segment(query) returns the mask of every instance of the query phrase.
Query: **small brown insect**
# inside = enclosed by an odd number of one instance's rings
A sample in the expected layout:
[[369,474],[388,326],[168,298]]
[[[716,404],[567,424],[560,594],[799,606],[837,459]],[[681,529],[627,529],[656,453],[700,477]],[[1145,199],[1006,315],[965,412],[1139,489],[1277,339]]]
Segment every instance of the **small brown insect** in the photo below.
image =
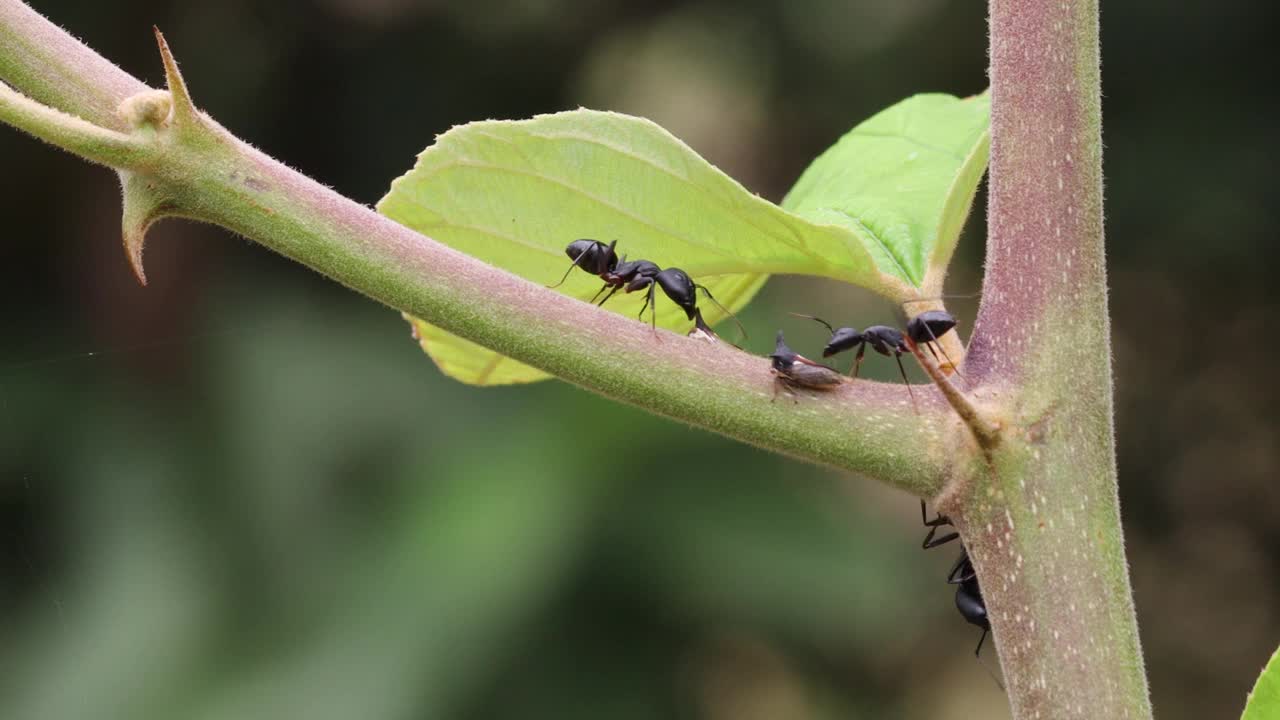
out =
[[779,388],[784,389],[794,396],[796,388],[818,391],[831,391],[846,381],[845,376],[835,369],[808,359],[795,352],[784,343],[783,331],[778,331],[775,350],[770,356],[775,380],[773,401],[776,399]]

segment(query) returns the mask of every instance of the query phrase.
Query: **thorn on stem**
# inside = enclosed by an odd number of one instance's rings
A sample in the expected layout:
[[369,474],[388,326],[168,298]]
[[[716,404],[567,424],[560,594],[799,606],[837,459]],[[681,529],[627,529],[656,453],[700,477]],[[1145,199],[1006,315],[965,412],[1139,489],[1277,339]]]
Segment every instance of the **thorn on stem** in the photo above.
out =
[[187,87],[178,67],[177,63],[163,35],[158,27],[152,26],[165,69],[167,86],[172,99],[172,122],[179,126],[188,126],[197,120],[197,111],[192,101]]
[[147,178],[127,171],[119,171],[123,193],[122,237],[125,253],[133,271],[141,285],[146,286],[147,282],[142,257],[145,241],[146,233],[150,226],[170,212],[172,207],[165,197],[158,194],[155,188]]

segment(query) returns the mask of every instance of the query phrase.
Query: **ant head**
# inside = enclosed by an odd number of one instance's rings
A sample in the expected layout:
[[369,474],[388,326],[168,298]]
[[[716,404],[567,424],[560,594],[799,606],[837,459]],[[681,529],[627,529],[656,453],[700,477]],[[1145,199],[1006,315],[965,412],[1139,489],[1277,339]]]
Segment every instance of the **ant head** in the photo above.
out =
[[833,331],[831,338],[823,351],[823,357],[829,357],[836,354],[856,347],[865,341],[864,334],[851,327],[843,327]]
[[607,245],[600,241],[589,239],[580,239],[570,243],[566,248],[566,255],[578,265],[594,275],[615,269],[619,261],[614,249],[616,245],[616,240]]
[[565,252],[570,259],[576,261],[585,253],[592,250],[600,242],[595,240],[585,239],[580,239],[572,242],[566,247]]

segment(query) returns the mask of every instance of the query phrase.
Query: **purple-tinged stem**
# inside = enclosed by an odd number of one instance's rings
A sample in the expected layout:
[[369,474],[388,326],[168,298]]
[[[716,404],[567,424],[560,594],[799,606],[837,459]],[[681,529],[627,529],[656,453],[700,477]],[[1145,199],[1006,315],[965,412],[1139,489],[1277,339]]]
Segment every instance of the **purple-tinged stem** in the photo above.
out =
[[1109,328],[1103,238],[1098,4],[1095,0],[990,0],[992,110],[988,255],[983,297],[965,365],[974,398],[1000,425],[1002,438],[987,467],[976,465],[941,498],[940,508],[954,518],[977,569],[1015,718],[1019,720],[1081,718],[1151,718],[1151,712],[1120,526],[1113,431]]
[[[1100,89],[1097,0],[991,0],[991,75],[992,118],[987,253],[982,302],[969,348],[966,369],[977,382],[992,374],[1008,382],[1036,360],[1037,337],[1064,329],[1047,324],[1051,318],[1069,325],[1099,319],[1104,331],[1107,320],[1105,258],[1103,238]],[[1090,349],[1099,353],[1110,377],[1105,331]],[[1055,311],[1068,310],[1062,318]]]

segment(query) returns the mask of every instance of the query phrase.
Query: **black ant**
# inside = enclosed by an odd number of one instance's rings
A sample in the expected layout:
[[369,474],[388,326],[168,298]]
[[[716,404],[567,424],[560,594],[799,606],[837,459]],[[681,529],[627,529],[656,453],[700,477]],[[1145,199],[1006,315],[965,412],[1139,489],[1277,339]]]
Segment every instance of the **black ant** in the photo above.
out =
[[626,261],[625,255],[620,261],[614,250],[617,240],[607,245],[597,240],[581,239],[570,243],[564,252],[574,260],[560,282],[550,287],[557,287],[565,281],[575,266],[601,277],[605,284],[590,301],[595,301],[606,289],[610,290],[598,304],[602,305],[620,289],[627,293],[649,288],[638,316],[642,321],[644,312],[652,306],[651,323],[656,333],[656,314],[655,291],[660,287],[669,298],[685,311],[687,319],[695,321],[696,330],[715,336],[704,321],[696,304],[696,295],[699,290],[736,323],[744,338],[747,334],[741,322],[718,301],[706,287],[693,281],[686,272],[678,268],[663,269],[651,261],[643,260]]
[[783,333],[780,329],[777,335],[775,349],[771,355],[772,371],[775,375],[774,400],[776,401],[778,388],[782,387],[794,396],[794,388],[800,388],[821,391],[832,390],[844,382],[844,376],[835,369],[804,357],[795,352],[785,344]]
[[884,356],[895,358],[914,407],[914,395],[901,360],[901,355],[911,352],[902,332],[891,327],[879,325],[869,327],[861,332],[851,327],[834,328],[824,320],[814,316],[791,313],[796,316],[812,319],[826,326],[832,335],[822,352],[824,358],[858,347],[850,373],[851,377],[857,377],[867,345]]
[[[967,550],[962,544],[961,553],[948,575],[947,584],[957,585],[955,600],[957,608],[966,621],[982,629],[983,633],[975,650],[975,657],[980,657],[981,648],[991,628],[986,607],[977,578],[976,572]],[[934,537],[944,525],[954,527],[948,516],[939,513],[933,520],[928,519],[924,500],[921,500],[922,522],[929,530],[922,544],[922,548],[927,550],[950,542],[959,538],[958,532],[950,532],[940,537]]]

